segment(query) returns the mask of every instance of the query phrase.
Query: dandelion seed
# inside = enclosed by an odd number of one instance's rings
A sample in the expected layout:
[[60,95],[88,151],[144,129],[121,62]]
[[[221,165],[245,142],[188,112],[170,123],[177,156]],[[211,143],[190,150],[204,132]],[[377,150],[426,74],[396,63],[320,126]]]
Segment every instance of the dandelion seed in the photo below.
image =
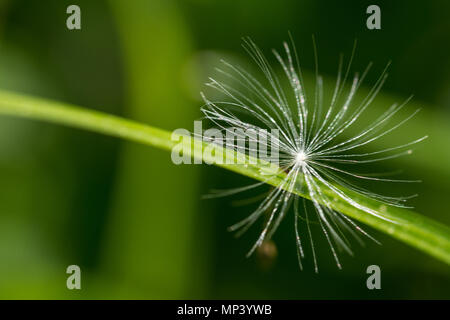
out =
[[[211,101],[202,93],[205,104],[201,109],[205,116],[225,132],[236,132],[235,128],[261,130],[267,133],[264,140],[252,141],[237,148],[231,141],[223,141],[224,146],[240,152],[255,151],[252,142],[259,142],[269,149],[273,148],[279,151],[278,165],[286,174],[285,178],[263,198],[257,209],[246,218],[229,228],[242,234],[264,215],[265,220],[261,233],[248,255],[269,242],[281,222],[292,207],[299,267],[303,268],[303,260],[307,255],[303,247],[309,240],[315,272],[319,270],[311,225],[318,225],[327,241],[337,266],[342,268],[338,253],[344,251],[353,256],[349,236],[363,244],[361,236],[377,241],[348,217],[332,209],[333,202],[342,201],[379,218],[395,223],[384,216],[385,209],[376,210],[366,207],[355,198],[342,191],[340,186],[359,194],[376,200],[385,205],[406,207],[405,202],[413,196],[397,197],[382,195],[367,190],[357,184],[354,180],[369,180],[381,182],[418,182],[414,181],[382,178],[385,174],[376,175],[353,172],[351,166],[369,164],[411,154],[411,146],[425,139],[421,137],[400,145],[370,152],[358,150],[392,132],[416,115],[417,109],[397,123],[393,119],[410,99],[401,104],[392,105],[366,128],[351,136],[343,137],[371,104],[386,80],[388,64],[366,97],[359,103],[355,103],[355,94],[372,66],[368,66],[362,74],[354,73],[350,87],[346,89],[356,48],[356,42],[344,73],[342,55],[339,60],[336,84],[327,105],[325,106],[323,80],[319,73],[317,49],[314,39],[315,83],[314,94],[307,94],[297,52],[292,40],[283,43],[284,53],[273,50],[273,54],[280,65],[280,72],[275,72],[259,48],[249,38],[245,38],[242,45],[261,71],[264,79],[264,83],[243,68],[223,61],[223,68],[216,69],[236,86],[211,78],[207,86],[220,92],[225,98],[221,101]],[[209,197],[229,195],[259,187],[265,183],[257,183],[252,185],[214,194]],[[292,192],[299,185],[303,186],[303,191],[311,200],[306,200]],[[249,139],[245,135],[237,132],[237,139]],[[282,85],[280,74],[287,80],[288,86]],[[307,202],[312,204],[314,214],[308,209]],[[300,222],[305,222],[306,228],[300,228]],[[278,135],[274,137],[271,130],[277,130]]]

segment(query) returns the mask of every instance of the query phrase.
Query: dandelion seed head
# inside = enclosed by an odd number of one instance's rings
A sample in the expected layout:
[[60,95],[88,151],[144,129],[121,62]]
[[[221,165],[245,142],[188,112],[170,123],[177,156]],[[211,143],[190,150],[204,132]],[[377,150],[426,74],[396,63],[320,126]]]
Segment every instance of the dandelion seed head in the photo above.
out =
[[[318,227],[325,237],[337,267],[342,268],[338,253],[342,251],[353,255],[350,238],[356,239],[358,243],[363,244],[362,236],[378,242],[347,216],[333,209],[335,203],[341,202],[393,224],[398,223],[384,216],[387,206],[407,207],[406,201],[414,196],[394,196],[377,194],[359,185],[359,181],[369,180],[381,183],[401,183],[418,181],[384,178],[386,173],[366,174],[353,171],[354,166],[369,168],[374,163],[412,154],[411,146],[424,140],[426,136],[395,146],[367,151],[360,150],[397,129],[417,114],[418,109],[397,123],[393,115],[399,114],[410,98],[403,103],[390,106],[361,131],[349,134],[350,129],[372,103],[386,80],[389,62],[369,92],[359,103],[355,102],[355,94],[372,66],[371,62],[362,74],[356,73],[351,77],[350,73],[356,47],[356,41],[346,67],[343,67],[343,55],[339,59],[336,84],[329,101],[325,101],[323,81],[319,73],[316,43],[313,38],[315,63],[315,88],[310,92],[306,92],[298,54],[291,37],[291,45],[285,42],[283,56],[275,50],[272,51],[279,64],[279,72],[275,72],[262,52],[250,38],[245,38],[243,46],[260,69],[263,80],[238,66],[222,61],[226,68],[220,70],[234,85],[211,78],[208,86],[220,92],[224,98],[219,101],[211,101],[202,93],[205,104],[202,110],[206,118],[223,131],[230,132],[231,128],[265,130],[265,140],[261,142],[256,138],[250,138],[249,143],[238,148],[225,140],[225,146],[239,152],[254,151],[251,143],[262,143],[266,148],[279,150],[279,162],[275,164],[278,169],[263,170],[266,181],[214,194],[210,197],[226,196],[264,186],[273,176],[278,178],[276,187],[266,193],[258,207],[246,218],[229,228],[241,235],[263,217],[263,226],[259,236],[248,255],[270,241],[281,222],[289,213],[293,213],[295,238],[299,267],[303,268],[303,260],[308,255],[303,246],[309,242],[314,270],[319,271],[313,236],[313,227]],[[378,201],[380,205],[375,209],[361,203],[359,195]],[[299,189],[309,200],[297,195]],[[242,134],[236,138],[243,140],[249,138]],[[287,80],[288,85],[282,84],[280,76]],[[280,180],[279,171],[286,174]],[[276,130],[279,134],[273,135],[270,130]],[[350,195],[343,189],[351,191]]]

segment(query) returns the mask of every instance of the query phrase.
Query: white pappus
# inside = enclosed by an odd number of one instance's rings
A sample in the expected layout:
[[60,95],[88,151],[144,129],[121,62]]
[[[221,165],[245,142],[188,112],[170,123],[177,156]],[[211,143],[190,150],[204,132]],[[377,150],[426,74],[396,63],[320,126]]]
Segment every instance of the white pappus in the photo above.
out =
[[[395,116],[409,101],[391,106],[365,128],[349,136],[348,131],[372,103],[386,79],[388,64],[366,97],[356,103],[355,94],[370,69],[371,63],[361,75],[355,73],[349,86],[345,86],[350,74],[356,43],[344,71],[342,54],[339,60],[336,84],[325,106],[323,78],[318,73],[317,51],[314,39],[315,77],[315,88],[311,89],[312,95],[307,95],[297,53],[291,37],[291,45],[285,42],[283,55],[273,49],[274,55],[280,66],[279,72],[275,72],[262,52],[249,38],[245,38],[243,46],[262,72],[262,81],[241,67],[222,61],[224,69],[216,69],[229,81],[211,79],[207,86],[219,91],[225,98],[221,101],[211,101],[202,93],[205,104],[201,109],[206,117],[224,131],[232,130],[236,134],[235,128],[265,130],[269,138],[257,142],[267,144],[268,149],[275,146],[279,152],[278,166],[287,174],[277,187],[272,188],[256,210],[243,220],[229,229],[243,233],[262,216],[266,217],[260,236],[250,251],[249,255],[264,242],[271,238],[282,220],[292,207],[299,265],[302,269],[302,260],[305,256],[303,234],[309,236],[315,272],[319,271],[310,224],[313,215],[308,210],[306,202],[311,200],[316,220],[326,238],[337,266],[341,268],[338,251],[352,252],[347,234],[362,242],[358,233],[376,241],[347,216],[331,208],[331,203],[337,199],[384,220],[382,213],[365,206],[341,190],[340,186],[355,193],[377,200],[388,205],[404,207],[406,200],[412,197],[391,197],[368,191],[355,182],[359,179],[387,182],[413,182],[409,180],[395,180],[369,174],[356,173],[350,167],[368,164],[410,154],[410,146],[424,140],[426,136],[399,145],[372,151],[358,151],[363,147],[389,134],[413,117],[419,110],[414,111],[399,121],[393,121]],[[251,185],[211,195],[216,196],[230,195],[264,185],[264,181]],[[292,192],[299,180],[310,200],[306,200]],[[236,149],[234,144],[224,140],[225,147]],[[299,218],[306,223],[304,230],[300,230]],[[276,137],[270,136],[273,129],[279,131]],[[247,143],[243,151],[249,151],[252,144]],[[250,137],[238,134],[237,139],[248,139]],[[328,189],[327,193],[323,192],[324,186]],[[288,83],[284,86],[282,80]]]

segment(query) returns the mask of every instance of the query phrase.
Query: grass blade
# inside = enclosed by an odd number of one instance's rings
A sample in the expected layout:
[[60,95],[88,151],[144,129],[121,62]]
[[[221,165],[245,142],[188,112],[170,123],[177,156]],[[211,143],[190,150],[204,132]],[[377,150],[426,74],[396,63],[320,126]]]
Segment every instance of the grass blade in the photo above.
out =
[[[178,143],[171,140],[171,132],[163,130],[119,117],[77,107],[66,104],[4,91],[0,91],[0,114],[57,123],[118,137],[170,151]],[[374,200],[359,196],[350,191],[340,188],[347,194],[354,198],[361,204],[367,207],[381,212],[387,219],[399,222],[395,224],[391,222],[381,219],[356,208],[341,200],[332,202],[332,208],[354,219],[390,235],[450,265],[450,228],[415,212],[409,210],[385,206]],[[262,181],[267,180],[267,173],[279,171],[275,165],[266,163],[258,160],[256,165],[248,164],[220,164],[219,166],[231,171]],[[208,144],[203,142],[199,144],[191,143],[190,148],[192,157],[196,148],[204,149]],[[275,178],[270,180],[270,184],[276,186],[283,178],[284,172],[279,172]],[[303,197],[309,198],[300,192],[301,188],[297,185],[293,191]],[[235,152],[228,149],[223,149],[219,152],[235,155]],[[324,188],[323,192],[330,193],[331,191]]]

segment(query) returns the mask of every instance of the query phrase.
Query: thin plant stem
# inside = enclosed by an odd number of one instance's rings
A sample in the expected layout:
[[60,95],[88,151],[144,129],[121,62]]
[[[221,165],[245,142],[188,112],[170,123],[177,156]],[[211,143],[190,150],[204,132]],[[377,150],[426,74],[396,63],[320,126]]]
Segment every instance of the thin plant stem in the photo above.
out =
[[[17,117],[46,121],[105,134],[148,145],[170,151],[179,141],[180,136],[174,135],[168,131],[123,118],[62,103],[5,91],[0,91],[0,114]],[[382,219],[355,207],[339,198],[328,204],[331,208],[367,225],[386,233],[450,265],[450,228],[442,224],[413,211],[385,205],[375,200],[362,196],[339,186],[340,190],[362,205],[380,213],[385,218]],[[244,156],[247,160],[242,164],[216,164],[223,168],[267,183],[278,187],[286,174],[275,165],[256,159],[251,159],[245,155],[240,155],[232,150],[215,146],[216,153],[220,152],[227,156]],[[193,139],[181,139],[183,143],[188,143],[189,156],[201,154],[208,143]],[[310,198],[307,194],[301,191],[306,189],[298,183],[294,187],[293,192],[305,198]],[[213,157],[205,152],[203,160],[214,162]],[[333,195],[333,191],[322,185],[324,194]]]

